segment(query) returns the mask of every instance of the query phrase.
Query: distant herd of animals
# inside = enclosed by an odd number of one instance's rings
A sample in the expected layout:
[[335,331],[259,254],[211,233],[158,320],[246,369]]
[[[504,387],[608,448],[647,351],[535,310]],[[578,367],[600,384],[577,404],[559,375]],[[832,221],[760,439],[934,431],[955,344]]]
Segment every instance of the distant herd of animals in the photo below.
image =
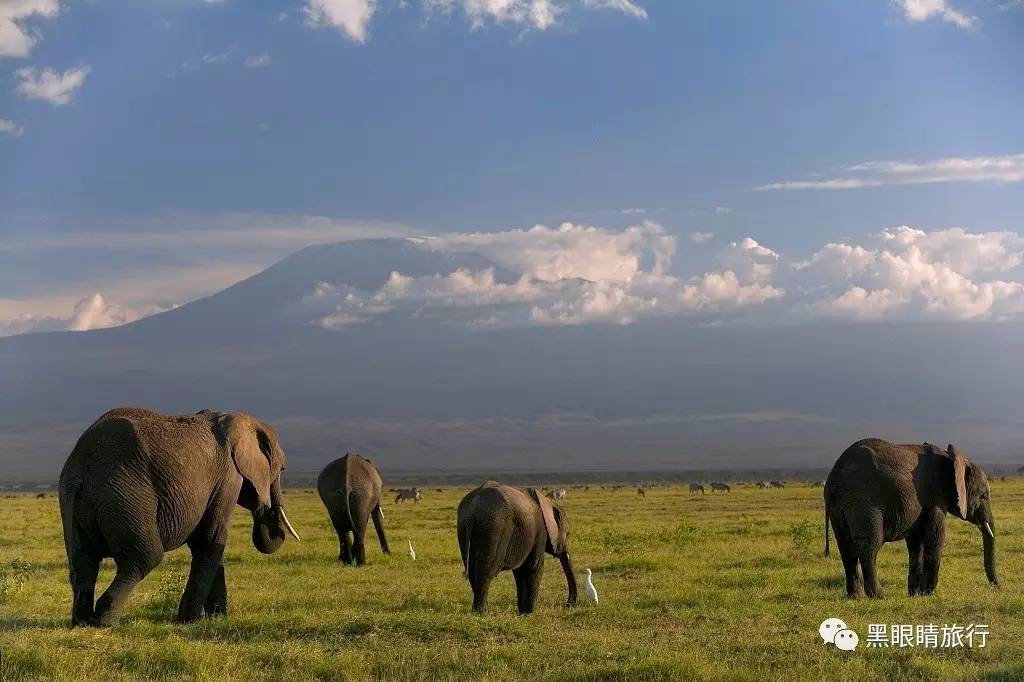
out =
[[[252,541],[258,551],[270,554],[281,548],[287,534],[299,541],[282,504],[281,475],[287,459],[272,426],[247,414],[204,411],[183,415],[165,415],[139,408],[123,407],[106,412],[82,433],[61,471],[58,493],[72,594],[71,625],[116,625],[135,586],[162,561],[164,553],[187,544],[193,557],[175,620],[183,623],[228,612],[223,559],[233,509],[240,505],[253,516]],[[945,449],[929,444],[894,444],[878,439],[859,440],[842,453],[824,482],[825,556],[830,552],[829,525],[833,530],[845,572],[848,597],[883,597],[875,565],[882,543],[905,540],[909,555],[908,594],[930,595],[937,585],[947,513],[967,521],[982,531],[985,575],[996,586],[995,528],[986,473],[951,444]],[[559,559],[568,587],[567,608],[577,603],[577,588],[570,550],[568,518],[558,502],[566,498],[566,489],[524,489],[489,481],[467,493],[458,505],[455,526],[464,576],[472,589],[474,612],[486,611],[489,584],[501,571],[513,571],[519,614],[533,612],[539,591],[545,553]],[[339,539],[338,559],[345,564],[365,564],[365,533],[371,519],[382,550],[390,554],[381,507],[383,479],[377,464],[351,452],[327,465],[318,476],[316,488]],[[94,594],[101,560],[110,557],[117,565],[114,579],[98,600]],[[392,489],[395,503],[421,500],[420,488]],[[710,492],[730,493],[730,484],[712,480]],[[759,481],[757,488],[784,488],[783,481]],[[588,568],[585,592],[597,601]],[[703,484],[689,483],[690,493],[705,493]],[[642,498],[652,485],[635,488]],[[410,541],[409,557],[416,558]]]

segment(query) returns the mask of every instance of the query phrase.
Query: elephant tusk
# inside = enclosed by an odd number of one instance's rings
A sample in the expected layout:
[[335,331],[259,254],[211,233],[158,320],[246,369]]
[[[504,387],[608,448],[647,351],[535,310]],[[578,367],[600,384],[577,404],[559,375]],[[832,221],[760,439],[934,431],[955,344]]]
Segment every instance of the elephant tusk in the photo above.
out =
[[988,522],[984,522],[984,529],[987,534],[993,539],[995,539],[995,535],[993,530]]
[[290,523],[285,512],[283,507],[280,508],[281,517],[285,525],[287,530],[297,541],[301,541],[301,539]]

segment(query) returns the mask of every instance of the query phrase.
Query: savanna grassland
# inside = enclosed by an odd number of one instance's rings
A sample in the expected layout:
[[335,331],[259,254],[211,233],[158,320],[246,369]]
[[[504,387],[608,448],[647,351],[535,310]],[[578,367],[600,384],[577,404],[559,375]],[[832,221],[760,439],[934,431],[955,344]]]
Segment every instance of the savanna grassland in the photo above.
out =
[[[518,679],[585,680],[617,679],[856,680],[881,679],[1023,679],[1024,671],[1024,480],[992,481],[999,543],[1000,589],[989,588],[982,568],[981,539],[976,529],[951,517],[938,594],[910,599],[905,596],[906,556],[903,543],[887,544],[880,556],[881,579],[889,595],[882,601],[845,600],[839,553],[823,558],[821,489],[795,483],[780,491],[741,486],[729,494],[691,496],[684,486],[656,487],[640,498],[635,489],[572,491],[563,502],[572,523],[571,543],[581,584],[581,606],[564,610],[565,584],[556,561],[549,556],[538,611],[527,618],[515,615],[512,574],[500,575],[491,589],[489,614],[473,615],[469,585],[462,577],[455,532],[455,507],[467,489],[425,490],[422,503],[384,504],[392,555],[384,556],[371,536],[364,568],[339,565],[336,539],[318,497],[309,491],[289,491],[285,497],[289,515],[304,541],[289,540],[277,554],[263,557],[251,546],[249,514],[237,509],[226,558],[230,615],[185,626],[172,623],[188,566],[188,550],[175,551],[135,590],[122,623],[113,629],[68,629],[70,598],[56,496],[0,498],[0,644],[3,680]],[[982,649],[870,649],[865,646],[867,623],[944,624],[989,624],[989,645]],[[821,643],[816,627],[825,617],[840,617],[861,635],[861,647],[851,654]],[[602,599],[598,608],[583,602],[582,572],[590,566]],[[113,577],[109,560],[100,575],[100,589]],[[405,555],[411,538],[419,559]]]

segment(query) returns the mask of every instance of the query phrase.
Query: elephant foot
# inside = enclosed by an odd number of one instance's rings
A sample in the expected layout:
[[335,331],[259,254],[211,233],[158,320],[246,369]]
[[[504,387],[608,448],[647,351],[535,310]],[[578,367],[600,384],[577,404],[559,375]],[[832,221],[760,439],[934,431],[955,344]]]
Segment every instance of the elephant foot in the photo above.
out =
[[97,628],[107,628],[116,626],[119,621],[118,617],[98,616],[94,616],[85,621],[81,622],[80,625]]

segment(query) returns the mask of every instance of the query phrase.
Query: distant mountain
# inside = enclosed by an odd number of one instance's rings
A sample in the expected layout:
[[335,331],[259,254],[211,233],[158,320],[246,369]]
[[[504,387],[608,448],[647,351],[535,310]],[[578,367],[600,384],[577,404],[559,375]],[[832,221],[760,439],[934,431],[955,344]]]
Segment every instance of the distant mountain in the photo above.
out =
[[[958,442],[979,461],[1019,464],[1024,431],[1024,365],[1018,357],[1024,324],[974,323],[750,325],[736,322],[713,326],[682,319],[570,326],[478,324],[482,310],[500,312],[507,299],[479,302],[469,323],[463,307],[439,317],[426,309],[386,308],[350,324],[348,317],[379,301],[371,294],[385,286],[404,286],[391,272],[417,278],[491,269],[503,296],[512,297],[517,276],[476,253],[450,253],[407,240],[367,240],[306,248],[252,277],[214,295],[122,327],[88,332],[60,332],[0,338],[0,478],[55,476],[80,431],[107,408],[130,403],[173,413],[209,408],[250,411],[278,425],[293,472],[310,472],[349,449],[360,450],[393,470],[565,470],[828,466],[853,439],[870,435],[908,441]],[[337,325],[325,324],[324,299],[345,307]]]

